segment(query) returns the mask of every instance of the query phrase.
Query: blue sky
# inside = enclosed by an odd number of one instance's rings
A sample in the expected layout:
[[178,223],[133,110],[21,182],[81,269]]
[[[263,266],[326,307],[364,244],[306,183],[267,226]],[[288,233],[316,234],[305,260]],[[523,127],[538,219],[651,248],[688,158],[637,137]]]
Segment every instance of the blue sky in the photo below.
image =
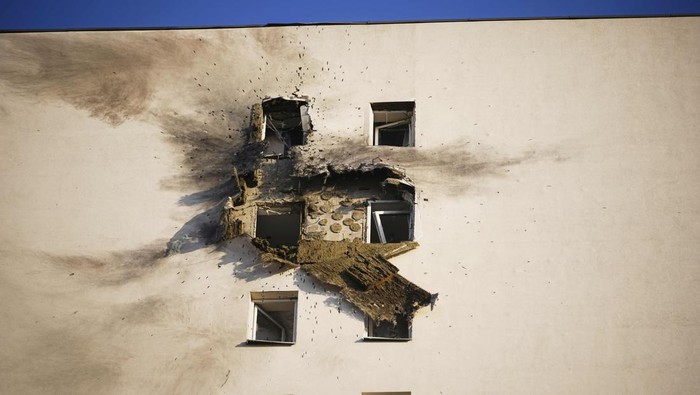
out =
[[203,0],[197,1],[157,0],[0,0],[0,30],[17,30],[108,28],[262,25],[272,23],[304,23],[468,19],[613,16],[676,15],[700,14],[700,0],[520,0],[475,0],[471,1],[441,0],[370,1],[362,0],[306,0],[300,1],[278,0],[254,0],[250,1],[228,0]]

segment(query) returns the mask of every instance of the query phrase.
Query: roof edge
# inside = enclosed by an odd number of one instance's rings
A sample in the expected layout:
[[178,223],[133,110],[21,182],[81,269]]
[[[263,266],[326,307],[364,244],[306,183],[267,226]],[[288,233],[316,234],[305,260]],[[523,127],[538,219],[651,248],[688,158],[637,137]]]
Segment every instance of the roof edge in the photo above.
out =
[[652,14],[648,15],[602,15],[580,16],[556,16],[534,17],[499,17],[443,19],[419,20],[377,21],[351,22],[326,22],[278,23],[239,25],[221,25],[185,26],[145,27],[141,26],[127,27],[97,27],[54,29],[0,29],[0,34],[5,33],[86,32],[133,31],[187,30],[246,29],[254,28],[277,27],[316,26],[341,26],[364,25],[385,25],[424,24],[456,23],[460,22],[531,21],[582,20],[617,19],[641,19],[664,18],[685,18],[700,17],[700,14]]

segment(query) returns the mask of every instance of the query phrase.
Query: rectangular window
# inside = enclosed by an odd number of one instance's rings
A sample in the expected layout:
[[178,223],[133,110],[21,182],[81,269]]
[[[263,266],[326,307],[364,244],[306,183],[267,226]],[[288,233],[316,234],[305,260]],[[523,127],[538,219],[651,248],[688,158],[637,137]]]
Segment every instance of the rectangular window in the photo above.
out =
[[301,203],[290,203],[286,204],[270,204],[257,207],[257,217],[255,231],[255,237],[267,240],[272,247],[280,247],[283,245],[292,246],[297,245],[300,239],[303,207]]
[[381,321],[377,323],[368,316],[365,316],[365,327],[366,335],[364,340],[369,341],[409,341],[412,337],[411,323],[403,317],[397,317],[397,321],[396,324],[388,321]]
[[271,292],[251,292],[251,300],[252,308],[249,328],[248,343],[294,344],[296,339],[296,323],[298,291],[273,291]]
[[373,145],[395,146],[402,147],[415,146],[414,140],[415,134],[414,128],[415,124],[415,102],[410,101],[408,102],[389,102],[371,103],[372,111],[372,139]]
[[268,143],[263,155],[265,158],[284,158],[288,157],[291,147],[305,144],[306,137],[305,133],[311,130],[311,124],[308,112],[308,105],[306,101],[298,99],[294,99],[275,98],[263,101],[262,106],[263,119],[262,120],[262,140]]
[[375,201],[370,203],[367,211],[368,217],[367,223],[369,228],[367,234],[367,241],[371,243],[393,243],[405,241],[409,241],[413,239],[413,212],[411,203],[404,201]]
[[391,392],[362,392],[362,395],[411,395],[411,392],[407,391],[397,391],[399,392],[393,391],[389,391]]

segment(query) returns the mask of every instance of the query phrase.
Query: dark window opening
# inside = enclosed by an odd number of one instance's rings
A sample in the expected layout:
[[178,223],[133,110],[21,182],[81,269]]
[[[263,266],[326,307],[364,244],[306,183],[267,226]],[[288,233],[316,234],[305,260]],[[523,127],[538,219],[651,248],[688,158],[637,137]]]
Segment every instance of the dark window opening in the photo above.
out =
[[264,157],[269,158],[283,158],[288,157],[291,147],[305,144],[305,133],[311,130],[311,124],[308,112],[308,105],[306,101],[293,99],[274,98],[264,101],[262,104],[264,120],[263,119],[264,139],[268,144],[264,152]]
[[257,214],[255,237],[267,240],[272,247],[280,247],[284,245],[290,246],[297,245],[300,239],[302,218],[302,209],[301,204],[292,204],[258,207]]
[[397,317],[395,324],[389,321],[382,321],[376,322],[367,316],[365,321],[366,329],[366,340],[394,340],[405,341],[411,339],[411,326],[409,320],[404,317]]
[[391,127],[382,128],[378,134],[378,145],[395,146],[408,146],[409,125],[407,124]]
[[369,225],[369,243],[393,243],[412,240],[412,212],[410,203],[402,201],[378,201],[376,202],[370,202],[368,213],[369,217],[368,221]]
[[372,133],[373,145],[400,146],[414,146],[415,102],[385,102],[383,103],[371,103],[372,111]]

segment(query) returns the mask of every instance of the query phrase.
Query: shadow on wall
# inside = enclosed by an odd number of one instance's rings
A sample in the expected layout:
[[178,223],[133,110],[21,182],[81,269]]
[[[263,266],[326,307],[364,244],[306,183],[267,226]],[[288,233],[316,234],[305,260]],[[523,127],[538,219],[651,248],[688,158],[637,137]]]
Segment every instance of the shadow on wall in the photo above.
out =
[[166,255],[184,253],[188,253],[206,247],[214,242],[218,223],[223,204],[223,202],[213,206],[201,213],[196,215],[182,226],[171,238],[167,244]]
[[[186,206],[203,205],[206,210],[196,215],[188,221],[173,235],[168,243],[168,254],[190,252],[216,242],[215,235],[225,199],[241,191],[233,180],[234,168],[242,172],[251,172],[259,163],[260,144],[246,142],[252,126],[248,118],[243,120],[240,128],[233,130],[229,127],[228,132],[223,135],[209,132],[206,128],[207,122],[176,116],[164,116],[162,120],[162,128],[172,144],[180,148],[183,154],[181,161],[183,170],[180,174],[162,183],[163,188],[178,190],[205,188],[180,198],[179,204]],[[215,120],[227,124],[231,123],[226,115],[215,114]],[[225,125],[218,128],[214,125],[214,130],[224,130]]]
[[217,264],[220,267],[231,266],[233,276],[246,282],[250,282],[271,276],[279,274],[288,270],[293,270],[290,266],[278,263],[272,263],[262,260],[256,247],[251,242],[251,238],[242,236],[235,239],[227,241],[221,244],[216,250],[223,253]]
[[[326,297],[323,303],[326,307],[340,314],[344,314],[355,319],[362,321],[364,320],[364,314],[341,295],[338,288],[331,285],[324,284],[318,281],[310,274],[303,270],[297,270],[294,274],[294,284],[306,295],[311,294],[322,295]],[[312,306],[315,308],[318,306]]]

